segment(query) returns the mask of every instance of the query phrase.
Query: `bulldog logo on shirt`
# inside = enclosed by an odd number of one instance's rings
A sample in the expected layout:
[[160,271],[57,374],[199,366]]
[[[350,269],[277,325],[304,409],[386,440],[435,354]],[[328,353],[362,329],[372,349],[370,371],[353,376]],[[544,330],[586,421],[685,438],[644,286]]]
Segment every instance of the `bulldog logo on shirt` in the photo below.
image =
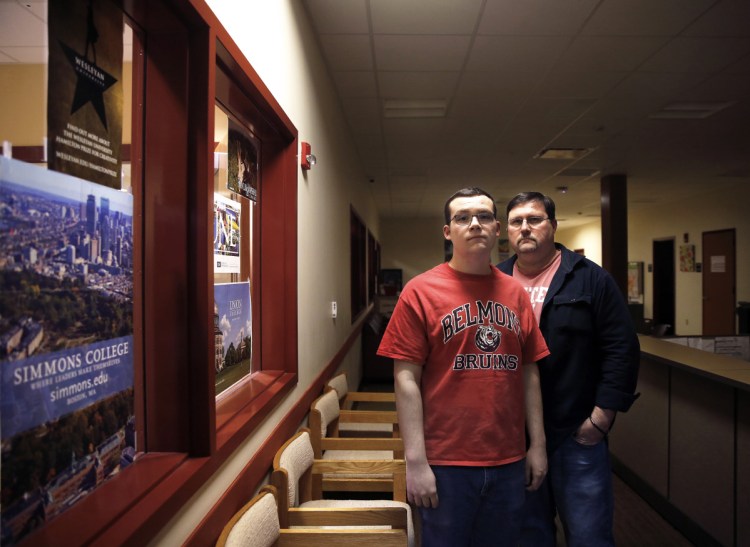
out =
[[491,325],[487,325],[485,326],[478,326],[475,338],[475,345],[481,350],[485,352],[494,352],[500,344],[501,338],[501,333]]

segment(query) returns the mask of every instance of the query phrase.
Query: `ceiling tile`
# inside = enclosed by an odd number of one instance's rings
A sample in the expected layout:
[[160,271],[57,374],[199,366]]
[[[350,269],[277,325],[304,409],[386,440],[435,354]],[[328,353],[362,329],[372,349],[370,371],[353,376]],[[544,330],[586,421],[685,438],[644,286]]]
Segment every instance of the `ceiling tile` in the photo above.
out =
[[555,70],[560,71],[578,72],[597,71],[631,71],[636,69],[664,46],[668,39],[661,37],[634,37],[612,36],[603,37],[593,36],[581,36],[576,39],[564,53],[555,66]]
[[595,99],[571,97],[552,97],[540,96],[531,98],[525,104],[521,111],[521,115],[529,119],[538,120],[545,120],[549,123],[559,120],[566,121],[570,123],[584,114],[596,103]]
[[457,83],[459,72],[398,72],[384,71],[378,73],[378,80],[380,88],[380,96],[385,99],[393,98],[406,99],[430,99],[449,98],[453,93]]
[[746,0],[724,0],[717,3],[686,29],[683,35],[692,36],[750,36],[750,3]]
[[374,39],[375,45],[375,54],[377,69],[381,71],[399,70],[412,71],[456,71],[462,68],[468,51],[470,40],[469,36],[411,36],[389,35],[376,35]]
[[479,34],[524,35],[551,36],[568,36],[575,35],[598,2],[598,0],[567,0],[563,2],[556,0],[524,0],[520,2],[509,2],[505,0],[488,0],[484,10],[482,20],[478,30]]
[[482,119],[487,123],[493,121],[497,124],[497,118],[504,118],[515,112],[533,93],[540,79],[540,75],[533,72],[510,73],[502,72],[465,72],[449,109],[449,117],[454,118],[462,118],[472,123]]
[[357,145],[361,150],[370,152],[374,154],[384,154],[385,149],[383,137],[380,135],[371,135],[359,134],[355,136],[355,141]]
[[[342,98],[342,105],[348,121],[353,128],[368,128],[362,133],[372,132],[372,128],[380,127],[381,120],[380,105],[379,100],[372,98]],[[355,130],[355,133],[359,131]]]
[[657,0],[603,0],[584,28],[581,34],[603,36],[672,36],[677,34],[687,27],[694,20],[714,4],[716,0]]
[[333,71],[371,70],[373,66],[369,35],[320,35],[321,44],[330,68]]
[[743,101],[747,103],[750,96],[750,78],[744,77],[738,77],[737,74],[725,71],[721,73],[714,75],[702,81],[699,85],[686,89],[677,95],[680,102],[691,102],[695,101],[710,102]]
[[537,91],[538,95],[550,97],[563,97],[596,98],[604,96],[626,77],[627,72],[553,72],[548,75]]
[[318,33],[322,34],[331,33],[369,33],[369,27],[365,0],[304,0]]
[[640,67],[640,70],[648,71],[677,72],[701,72],[706,73],[719,71],[731,65],[746,55],[750,52],[750,38],[678,37],[668,44]]
[[[0,48],[7,49],[8,46],[44,46],[48,45],[47,34],[47,28],[45,20],[36,15],[33,11],[25,8],[18,2],[2,1],[0,5]],[[39,6],[36,1],[32,6]],[[46,1],[43,6],[46,8]]]
[[378,96],[374,71],[333,71],[332,75],[339,93],[340,97],[363,98],[372,98]]
[[370,7],[374,34],[437,34],[448,35],[471,34],[476,26],[479,16],[482,0],[370,0]]
[[570,38],[559,37],[512,36],[479,36],[474,43],[466,70],[491,70],[515,72],[534,71],[546,71],[553,65],[560,51],[564,50]]
[[750,55],[746,55],[736,62],[729,66],[726,70],[734,74],[745,73],[750,72]]

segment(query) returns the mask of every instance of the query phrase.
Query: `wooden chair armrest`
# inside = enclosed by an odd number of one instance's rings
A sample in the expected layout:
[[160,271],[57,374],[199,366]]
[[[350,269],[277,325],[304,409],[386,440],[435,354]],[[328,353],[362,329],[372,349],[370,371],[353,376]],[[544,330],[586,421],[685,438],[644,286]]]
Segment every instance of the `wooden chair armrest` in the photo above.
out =
[[346,410],[340,410],[339,423],[385,423],[398,424],[398,419],[397,412],[395,411]]
[[367,437],[325,437],[320,439],[322,450],[364,450],[387,451],[402,451],[404,448],[403,443],[403,439],[390,437],[373,438]]
[[407,543],[406,531],[402,530],[335,530],[301,529],[292,530],[282,529],[276,543],[277,547],[350,547],[354,545],[358,547],[405,547]]
[[348,508],[334,507],[330,508],[289,508],[289,526],[390,526],[395,529],[407,529],[407,512],[405,507],[352,507]]
[[346,402],[395,402],[395,393],[383,392],[348,392],[345,398]]

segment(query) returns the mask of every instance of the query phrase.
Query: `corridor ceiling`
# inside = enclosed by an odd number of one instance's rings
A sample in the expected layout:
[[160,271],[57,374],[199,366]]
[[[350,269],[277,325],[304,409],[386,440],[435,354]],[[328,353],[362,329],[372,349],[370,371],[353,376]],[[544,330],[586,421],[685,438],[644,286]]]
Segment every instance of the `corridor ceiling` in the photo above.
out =
[[[600,215],[600,178],[608,174],[627,175],[629,208],[670,204],[677,198],[709,191],[728,192],[738,184],[750,184],[750,0],[303,0],[352,132],[375,200],[383,217],[431,217],[440,211],[447,196],[459,187],[477,184],[494,195],[500,208],[518,191],[537,190],[553,195],[563,227],[589,222]],[[572,159],[546,159],[540,156],[546,149],[562,149],[579,155]]]

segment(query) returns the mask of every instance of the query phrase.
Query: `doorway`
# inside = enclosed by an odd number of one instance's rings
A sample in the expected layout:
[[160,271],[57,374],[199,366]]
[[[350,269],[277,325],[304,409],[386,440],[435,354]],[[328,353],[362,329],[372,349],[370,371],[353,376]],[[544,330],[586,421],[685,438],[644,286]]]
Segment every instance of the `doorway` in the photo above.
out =
[[660,334],[669,335],[675,335],[675,245],[674,238],[653,241],[653,324],[655,329],[667,325]]
[[730,229],[702,233],[702,261],[703,309],[702,313],[703,323],[703,335],[735,335],[735,300],[736,296],[735,239],[735,229]]

